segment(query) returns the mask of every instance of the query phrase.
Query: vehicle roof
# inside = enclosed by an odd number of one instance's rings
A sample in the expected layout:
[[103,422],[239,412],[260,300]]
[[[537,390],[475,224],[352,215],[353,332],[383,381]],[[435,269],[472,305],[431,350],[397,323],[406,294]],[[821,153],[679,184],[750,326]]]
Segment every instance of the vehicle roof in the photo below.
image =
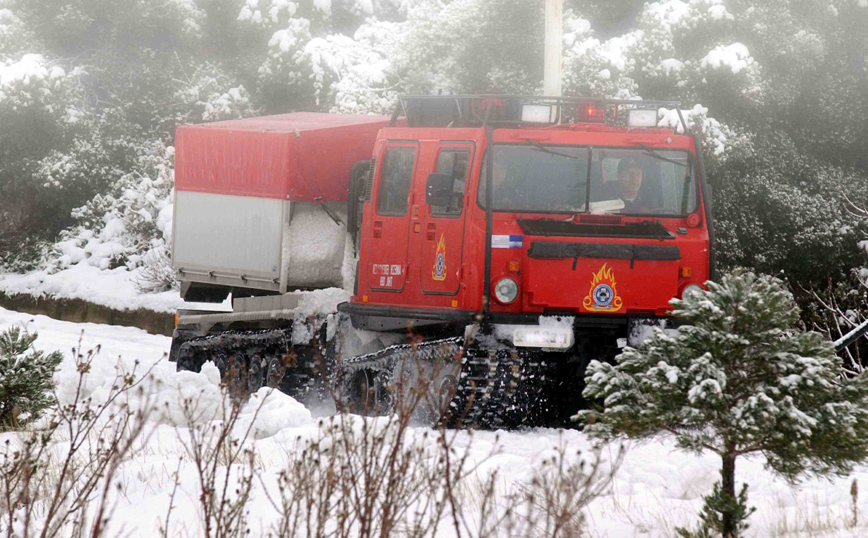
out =
[[223,121],[185,126],[189,128],[221,129],[264,132],[300,132],[346,126],[389,122],[389,116],[353,115],[303,112],[291,113]]

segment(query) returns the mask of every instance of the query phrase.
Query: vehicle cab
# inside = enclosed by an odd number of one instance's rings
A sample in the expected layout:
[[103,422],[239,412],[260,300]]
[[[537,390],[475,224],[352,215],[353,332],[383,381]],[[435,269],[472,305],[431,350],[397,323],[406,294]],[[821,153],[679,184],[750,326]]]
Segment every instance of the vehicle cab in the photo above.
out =
[[[391,330],[484,322],[519,325],[538,324],[541,317],[569,317],[575,329],[606,327],[626,336],[637,320],[654,324],[667,319],[670,299],[683,295],[713,277],[711,202],[705,185],[698,137],[688,135],[683,119],[681,129],[657,128],[658,107],[678,108],[678,103],[500,96],[402,97],[399,113],[407,117],[407,125],[387,127],[379,132],[364,198],[356,292],[344,309],[364,329]],[[568,344],[566,334],[541,336],[531,330],[516,339],[542,337],[549,348]]]

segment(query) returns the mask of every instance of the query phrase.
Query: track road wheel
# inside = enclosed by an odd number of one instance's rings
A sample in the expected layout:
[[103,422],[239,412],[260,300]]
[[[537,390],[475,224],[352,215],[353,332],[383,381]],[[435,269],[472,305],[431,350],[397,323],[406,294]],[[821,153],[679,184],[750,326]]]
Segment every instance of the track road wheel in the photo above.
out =
[[268,387],[278,388],[286,373],[287,369],[282,359],[278,357],[272,357],[268,362],[266,380]]
[[[451,422],[453,411],[450,405],[456,394],[461,367],[460,362],[451,362],[444,360],[422,360],[418,358],[410,358],[397,365],[395,374],[398,397],[397,409],[399,413],[409,413],[413,420],[424,425],[435,426],[444,421]],[[459,414],[463,410],[456,410]]]
[[389,413],[392,407],[392,398],[380,375],[368,369],[362,369],[353,373],[345,391],[346,405],[350,413],[367,416],[380,416]]
[[243,401],[249,394],[250,381],[249,381],[248,358],[242,352],[237,352],[229,355],[227,363],[227,368],[223,377],[222,382],[228,389],[230,396]]
[[266,375],[264,366],[265,362],[259,354],[250,357],[247,379],[247,390],[249,396],[257,392],[264,384]]

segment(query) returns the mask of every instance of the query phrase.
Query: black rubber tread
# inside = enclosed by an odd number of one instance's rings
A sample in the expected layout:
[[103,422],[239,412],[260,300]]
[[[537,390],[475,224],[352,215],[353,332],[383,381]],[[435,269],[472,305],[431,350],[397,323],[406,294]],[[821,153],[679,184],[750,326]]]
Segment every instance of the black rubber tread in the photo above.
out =
[[315,393],[326,392],[321,371],[332,371],[331,352],[322,346],[310,345],[292,345],[292,328],[273,329],[241,331],[229,331],[188,340],[180,345],[177,357],[177,369],[199,372],[206,361],[213,361],[220,372],[222,380],[231,387],[233,394],[249,394],[264,386],[273,386],[299,400],[303,400]]
[[372,374],[382,385],[394,387],[399,376],[397,372],[413,361],[439,363],[441,369],[447,367],[451,361],[460,360],[460,373],[454,395],[449,405],[449,416],[443,418],[450,426],[492,429],[548,424],[552,411],[548,398],[556,379],[555,366],[549,361],[542,360],[540,351],[534,350],[519,350],[512,348],[486,349],[473,342],[467,347],[463,338],[456,337],[417,343],[392,346],[377,352],[352,358],[343,363],[341,374],[343,386],[347,387],[356,372],[364,370]]
[[[550,425],[553,413],[552,397],[555,385],[564,383],[554,362],[544,359],[540,350],[503,347],[489,349],[476,342],[465,343],[464,338],[457,337],[391,346],[380,351],[360,356],[335,364],[333,344],[293,346],[291,327],[265,330],[233,331],[190,339],[180,345],[177,358],[178,370],[199,371],[207,360],[213,361],[234,395],[246,395],[266,385],[274,386],[300,401],[328,398],[330,386],[338,389],[344,404],[355,412],[361,412],[359,402],[350,401],[360,396],[352,393],[350,383],[355,373],[364,370],[371,374],[370,379],[385,392],[393,390],[407,365],[426,365],[433,371],[457,367],[457,378],[447,417],[440,417],[453,427],[493,429],[527,426]],[[396,401],[391,393],[379,412],[387,412]],[[404,374],[405,383],[413,380]]]

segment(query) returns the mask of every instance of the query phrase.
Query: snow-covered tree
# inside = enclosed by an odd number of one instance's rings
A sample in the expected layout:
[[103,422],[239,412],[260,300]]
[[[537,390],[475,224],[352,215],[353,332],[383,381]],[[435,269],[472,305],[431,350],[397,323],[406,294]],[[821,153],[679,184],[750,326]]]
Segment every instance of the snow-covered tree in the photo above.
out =
[[39,417],[42,411],[54,403],[54,398],[51,391],[54,387],[53,376],[63,358],[61,353],[56,351],[48,354],[33,349],[32,344],[38,337],[37,333],[29,334],[18,327],[11,327],[0,333],[0,432],[9,429],[17,429]]
[[666,431],[674,436],[679,447],[693,452],[711,452],[721,456],[721,483],[706,499],[706,521],[726,536],[735,536],[746,523],[745,489],[737,497],[735,475],[737,457],[757,453],[764,455],[768,468],[793,482],[804,472],[845,474],[868,456],[868,378],[841,378],[841,361],[830,344],[818,333],[798,330],[799,313],[791,294],[774,278],[738,271],[723,277],[720,283],[707,282],[708,289],[672,302],[674,316],[691,323],[670,335],[658,329],[639,349],[626,348],[614,365],[593,361],[587,369],[585,397],[601,401],[603,408],[579,413],[587,423],[584,430],[603,440],[614,437],[647,438]]

